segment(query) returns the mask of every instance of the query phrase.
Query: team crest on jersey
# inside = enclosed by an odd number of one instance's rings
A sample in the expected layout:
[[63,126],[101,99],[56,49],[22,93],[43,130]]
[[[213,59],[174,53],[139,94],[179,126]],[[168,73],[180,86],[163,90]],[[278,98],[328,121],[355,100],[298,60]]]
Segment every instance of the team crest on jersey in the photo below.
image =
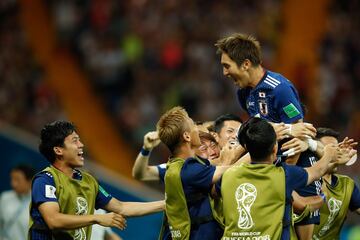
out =
[[268,115],[268,107],[267,103],[265,99],[261,100],[259,100],[259,110],[261,114],[261,115],[266,116]]
[[259,97],[261,98],[265,98],[266,96],[265,92],[259,92]]

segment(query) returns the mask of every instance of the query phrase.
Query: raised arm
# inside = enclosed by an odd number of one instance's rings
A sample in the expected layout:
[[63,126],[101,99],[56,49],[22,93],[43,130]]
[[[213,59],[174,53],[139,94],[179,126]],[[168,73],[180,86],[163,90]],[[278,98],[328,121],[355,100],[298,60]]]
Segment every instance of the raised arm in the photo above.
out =
[[357,151],[358,150],[354,149],[358,143],[353,139],[351,139],[347,137],[345,137],[343,141],[339,143],[340,151],[340,153],[338,159],[338,164],[345,164],[350,166],[351,165],[356,161],[357,155]]
[[330,168],[335,167],[335,166],[337,159],[338,146],[331,144],[324,146],[324,154],[321,159],[317,162],[311,167],[304,169],[307,171],[308,175],[308,179],[307,184],[309,184],[323,176],[327,171]]
[[160,142],[160,140],[156,131],[155,131],[147,133],[144,137],[144,143],[143,148],[136,158],[132,171],[133,178],[143,181],[159,180],[159,172],[157,167],[155,166],[149,166],[149,159],[151,151],[154,147],[158,146]]

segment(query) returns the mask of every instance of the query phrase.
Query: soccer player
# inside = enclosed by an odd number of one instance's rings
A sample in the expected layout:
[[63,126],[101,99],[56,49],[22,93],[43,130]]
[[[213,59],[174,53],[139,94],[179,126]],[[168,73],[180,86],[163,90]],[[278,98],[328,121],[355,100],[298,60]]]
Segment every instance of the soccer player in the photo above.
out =
[[[226,144],[234,137],[229,137],[229,134],[224,133],[232,131],[232,135],[236,135],[237,130],[240,126],[240,122],[229,120],[218,121],[221,126],[217,128],[221,134],[215,137],[224,143],[225,148],[221,148],[213,135],[207,132],[199,131],[199,135],[201,143],[200,149],[195,149],[196,155],[204,159],[208,159],[212,165],[228,165],[234,162],[236,156],[241,155],[241,150],[239,147],[239,151],[234,151],[236,148],[231,149],[231,144]],[[132,174],[134,178],[143,181],[154,181],[159,180],[163,182],[166,169],[166,164],[154,165],[149,165],[149,159],[152,149],[158,146],[161,142],[156,131],[150,131],[144,137],[143,146],[134,163]]]
[[[239,87],[237,94],[238,100],[242,108],[251,116],[257,116],[266,119],[271,122],[276,123],[292,123],[301,122],[304,116],[302,110],[298,94],[292,83],[280,74],[264,69],[261,65],[262,61],[261,56],[261,48],[259,43],[253,36],[237,33],[219,40],[215,44],[221,56],[221,63],[223,67],[223,74],[234,81],[235,85]],[[316,131],[314,127],[310,124],[304,124],[303,123],[292,126],[292,136],[297,137],[304,137],[306,136],[315,137]],[[294,134],[302,134],[299,136]]]
[[184,109],[180,107],[174,107],[161,116],[157,124],[157,131],[162,142],[167,146],[171,153],[171,157],[168,162],[165,177],[166,207],[166,214],[173,239],[205,239],[220,239],[222,235],[223,230],[213,216],[209,195],[212,184],[216,182],[222,174],[229,166],[212,166],[208,160],[196,158],[195,149],[199,148],[201,144],[197,127]]
[[[143,181],[159,180],[164,183],[164,178],[166,170],[166,164],[162,164],[153,166],[149,166],[148,162],[149,160],[151,150],[159,144],[160,140],[156,131],[147,133],[144,137],[144,143],[143,147],[141,151],[138,155],[134,164],[133,171],[133,176],[137,179]],[[201,141],[201,145],[196,153],[196,154],[204,159],[208,159],[212,165],[222,165],[220,158],[220,149],[216,141],[212,135],[208,133],[200,131],[199,136]],[[168,226],[166,218],[164,218],[163,227],[160,235],[160,239],[171,239],[171,235]],[[231,156],[226,158],[231,159]]]
[[[162,164],[153,166],[148,165],[150,154],[153,148],[157,146],[161,142],[156,131],[147,133],[144,137],[144,143],[141,151],[138,155],[134,164],[133,169],[133,174],[134,178],[144,181],[159,180],[164,183],[164,178],[166,170],[166,164]],[[228,165],[238,158],[240,154],[232,150],[229,144],[223,148],[222,153],[220,157],[220,148],[214,137],[210,133],[199,131],[199,134],[201,145],[199,148],[194,150],[195,154],[200,157],[205,161],[209,160],[210,164],[215,165]],[[160,239],[171,239],[170,232],[168,229],[168,225],[165,221],[163,224],[163,229],[160,236]]]
[[[320,210],[321,216],[320,221],[320,225],[315,226],[313,239],[318,240],[339,239],[341,229],[346,218],[348,210],[354,211],[360,214],[360,194],[359,189],[351,178],[344,175],[336,174],[337,169],[327,172],[327,173],[323,178],[323,190],[326,194],[327,198],[327,204],[324,204]],[[338,144],[339,133],[329,128],[317,128],[317,137],[324,145],[333,144]],[[358,143],[353,142],[347,146],[351,148]]]
[[31,200],[31,182],[34,175],[35,171],[32,167],[25,165],[19,165],[11,169],[10,173],[11,185],[12,190],[6,191],[0,194],[0,240],[24,239],[28,238],[27,237],[29,214],[28,208]]
[[231,168],[223,174],[221,182],[216,184],[216,192],[222,196],[225,222],[225,231],[222,239],[226,240],[242,238],[270,239],[290,239],[291,211],[291,195],[294,189],[310,184],[313,181],[320,178],[326,172],[328,168],[333,166],[337,155],[337,148],[332,145],[328,145],[324,150],[324,155],[321,160],[311,167],[305,169],[295,166],[289,166],[284,163],[280,166],[276,166],[272,164],[277,155],[277,144],[275,132],[273,128],[266,120],[259,118],[250,118],[247,122],[242,125],[237,139],[250,154],[251,160],[251,164],[242,164]]
[[259,42],[253,37],[248,35],[236,33],[228,37],[218,40],[215,45],[221,55],[221,63],[223,67],[223,74],[227,77],[232,79],[239,88],[237,95],[242,108],[248,112],[250,116],[254,116],[259,115],[263,118],[276,123],[282,122],[287,123],[292,123],[302,119],[303,115],[297,91],[291,82],[281,75],[277,73],[266,70],[261,66],[261,50]]
[[[51,165],[36,175],[33,180],[32,185],[32,196],[30,208],[30,220],[29,239],[34,240],[67,239],[90,239],[91,235],[91,224],[98,224],[107,227],[116,227],[123,230],[126,226],[125,217],[130,216],[139,216],[164,210],[164,201],[159,201],[146,203],[130,202],[123,202],[118,200],[105,191],[91,175],[84,171],[77,169],[84,166],[83,148],[84,146],[80,139],[75,127],[72,123],[65,121],[56,121],[46,125],[41,131],[39,150]],[[95,208],[101,208],[111,212],[107,214],[93,214]]]
[[240,127],[242,123],[242,120],[238,116],[231,114],[223,114],[216,118],[214,122],[214,127],[215,137],[220,147],[223,148],[227,143],[237,141],[237,134]]
[[201,157],[209,160],[212,165],[222,165],[220,161],[220,151],[221,149],[219,145],[215,139],[214,136],[207,132],[199,131],[199,135],[201,143],[201,145],[198,150],[197,153],[201,154]]

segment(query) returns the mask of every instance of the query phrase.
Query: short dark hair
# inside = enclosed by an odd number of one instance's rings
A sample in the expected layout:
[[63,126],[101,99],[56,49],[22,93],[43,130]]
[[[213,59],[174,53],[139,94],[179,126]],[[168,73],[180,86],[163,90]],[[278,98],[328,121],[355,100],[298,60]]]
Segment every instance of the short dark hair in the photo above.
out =
[[62,121],[56,121],[45,125],[41,131],[40,138],[39,150],[42,155],[52,164],[56,159],[56,155],[53,148],[58,146],[59,147],[63,147],[65,138],[74,132],[76,132],[76,128],[74,124],[70,122],[60,120]]
[[223,128],[225,120],[226,121],[236,121],[240,123],[242,123],[242,121],[240,117],[236,115],[232,114],[223,114],[216,118],[216,120],[214,122],[214,130],[216,133],[220,133],[221,129]]
[[323,137],[333,137],[337,139],[337,141],[340,135],[339,132],[336,131],[330,128],[317,128],[317,133],[316,137],[317,139],[321,139]]
[[261,65],[261,49],[260,44],[256,38],[250,35],[240,33],[236,33],[224,38],[218,40],[215,45],[217,48],[217,53],[225,53],[239,66],[247,59],[255,66]]
[[18,165],[12,168],[11,171],[19,171],[23,173],[27,181],[28,179],[28,181],[32,180],[32,179],[36,172],[35,169],[28,165],[24,164],[19,164],[21,165]]
[[271,153],[276,143],[276,134],[273,127],[265,120],[260,118],[255,117],[251,117],[242,125],[238,133],[238,140],[241,145],[250,153],[251,159],[257,161],[261,161],[268,157]]

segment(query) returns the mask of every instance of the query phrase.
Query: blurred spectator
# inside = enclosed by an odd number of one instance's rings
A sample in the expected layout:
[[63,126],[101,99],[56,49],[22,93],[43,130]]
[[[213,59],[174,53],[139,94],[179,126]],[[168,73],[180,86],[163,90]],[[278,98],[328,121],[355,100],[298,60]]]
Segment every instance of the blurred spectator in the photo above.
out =
[[31,185],[32,179],[35,173],[35,170],[29,166],[24,165],[20,165],[13,168],[10,173],[11,184],[12,190],[6,191],[0,194],[0,240],[23,240],[27,239],[28,228],[29,222],[29,205],[31,201]]
[[18,8],[17,1],[6,0],[0,2],[0,110],[0,120],[5,121],[34,133],[38,133],[39,130],[45,123],[61,117],[63,113],[60,107],[56,96],[50,87],[45,83],[42,69],[36,62],[28,45],[26,36],[20,26],[18,16]]
[[[239,31],[252,33],[265,42],[263,47],[265,64],[273,63],[277,37],[279,33],[280,1],[276,0],[238,2],[233,0],[220,1],[183,1],[175,0],[163,2],[159,0],[147,1],[87,0],[83,1],[51,1],[50,8],[54,14],[59,37],[74,49],[96,92],[101,96],[109,113],[114,116],[121,133],[137,147],[141,144],[141,138],[156,122],[163,109],[178,105],[183,105],[196,120],[210,120],[225,112],[240,112],[230,83],[222,80],[220,68],[217,63],[214,44],[215,40],[229,32]],[[69,38],[64,39],[64,31]],[[72,10],[67,12],[64,8]]]
[[[360,25],[359,10],[360,12],[360,2],[356,0],[350,0],[348,1],[332,1],[329,11],[327,30],[323,38],[319,54],[320,55],[321,65],[318,70],[319,89],[318,98],[316,99],[318,115],[316,117],[317,125],[322,125],[330,127],[340,132],[343,137],[348,136],[358,141],[360,137],[360,102],[359,98],[360,92],[360,32],[353,29],[359,29]],[[358,185],[360,184],[358,173],[360,169],[360,164],[357,163],[350,168],[340,167],[340,172],[345,174],[351,176]],[[353,214],[348,214],[347,224],[358,224],[358,217]],[[347,239],[358,239],[354,234]]]
[[360,1],[349,0],[351,1],[333,1],[330,8],[327,31],[322,41],[320,52],[321,65],[319,69],[319,97],[317,103],[317,110],[319,114],[317,118],[320,124],[336,129],[345,135],[350,136],[356,139],[360,136],[359,128],[360,125],[358,120],[360,102],[358,99],[360,92],[360,70],[360,34],[352,29],[358,29],[360,26],[359,16],[360,6]]

